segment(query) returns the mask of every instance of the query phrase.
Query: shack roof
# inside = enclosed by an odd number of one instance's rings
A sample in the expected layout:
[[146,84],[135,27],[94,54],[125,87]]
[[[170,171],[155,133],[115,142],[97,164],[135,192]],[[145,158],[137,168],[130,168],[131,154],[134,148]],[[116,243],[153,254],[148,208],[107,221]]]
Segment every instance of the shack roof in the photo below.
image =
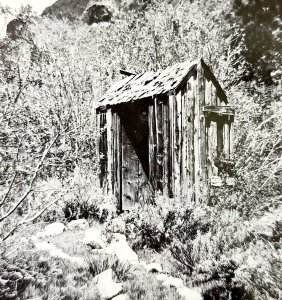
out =
[[[209,72],[211,73],[210,69],[206,66],[202,60],[195,60],[197,61],[178,63],[170,66],[163,70],[146,72],[147,73],[132,75],[127,77],[115,83],[97,103],[97,108],[104,106],[110,106],[155,96],[156,95],[164,94],[174,90],[183,82],[191,70],[200,63],[207,67]],[[223,93],[226,99],[225,94],[213,75],[213,77],[219,88]]]

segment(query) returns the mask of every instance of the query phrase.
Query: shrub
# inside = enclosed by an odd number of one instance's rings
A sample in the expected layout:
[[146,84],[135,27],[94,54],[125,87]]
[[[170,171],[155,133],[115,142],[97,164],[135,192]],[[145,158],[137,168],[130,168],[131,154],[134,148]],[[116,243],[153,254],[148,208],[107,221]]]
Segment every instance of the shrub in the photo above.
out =
[[74,176],[71,185],[71,189],[65,198],[63,209],[64,215],[66,219],[71,220],[82,218],[86,219],[91,218],[103,222],[112,218],[116,216],[116,212],[117,208],[116,201],[114,197],[105,195],[105,193],[99,188],[98,179],[96,175],[91,175],[85,174],[78,169],[74,172]]
[[[197,232],[193,231],[195,224],[188,218],[176,231],[178,234],[172,243],[171,248],[173,255],[177,262],[177,268],[182,272],[190,275],[190,280],[192,285],[201,285],[205,293],[205,299],[220,299],[220,297],[231,297],[231,299],[242,299],[248,297],[248,299],[266,299],[278,297],[281,287],[280,271],[281,267],[281,242],[277,242],[280,238],[277,234],[281,225],[280,209],[274,210],[262,218],[253,218],[249,220],[244,219],[240,213],[234,210],[220,209],[216,206],[212,208],[203,206],[202,209],[207,213],[201,218],[197,217],[196,220],[201,224],[196,226]],[[188,228],[192,225],[192,230]],[[190,231],[195,234],[189,234]]]
[[129,240],[131,241],[133,249],[138,250],[138,249],[149,248],[159,251],[169,244],[171,240],[169,235],[171,232],[171,228],[177,220],[181,208],[180,201],[163,197],[157,197],[154,204],[137,204],[130,212],[124,213],[122,217],[126,225],[126,234]]
[[143,299],[150,300],[156,300],[154,299],[163,300],[179,300],[183,298],[177,293],[176,289],[169,289],[161,286],[153,274],[149,274],[146,272],[134,276],[130,281],[125,282],[124,288],[130,299],[143,300]]
[[207,251],[207,249],[205,249],[204,240],[210,236],[209,227],[209,212],[205,211],[201,206],[195,208],[195,206],[191,204],[182,211],[178,215],[177,221],[170,227],[168,233],[171,239],[170,250],[175,260],[179,263],[181,267],[181,271],[185,274],[191,274],[195,266],[201,258],[202,252]]
[[89,267],[89,272],[94,276],[95,276],[110,268],[112,269],[117,277],[118,282],[124,281],[130,279],[135,268],[134,266],[126,262],[121,262],[114,256],[106,254],[96,254],[98,255],[93,255],[88,259]]

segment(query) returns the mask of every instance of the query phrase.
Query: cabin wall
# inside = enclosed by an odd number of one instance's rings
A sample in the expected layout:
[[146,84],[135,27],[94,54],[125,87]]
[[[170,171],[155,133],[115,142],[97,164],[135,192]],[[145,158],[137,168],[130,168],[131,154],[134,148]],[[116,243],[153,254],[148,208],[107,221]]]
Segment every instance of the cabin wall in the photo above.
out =
[[221,109],[207,112],[206,107],[218,108],[226,106],[225,100],[218,88],[218,84],[209,70],[208,72],[200,63],[197,68],[191,71],[185,82],[179,87],[168,95],[159,95],[147,100],[129,103],[99,111],[98,118],[100,130],[99,155],[100,153],[101,184],[108,193],[113,193],[119,200],[120,209],[128,209],[133,202],[149,199],[153,191],[171,197],[182,196],[191,200],[198,199],[203,194],[207,193],[213,178],[218,176],[222,171],[217,163],[217,158],[222,157],[228,160],[232,152],[233,144],[233,126],[234,116]]
[[98,153],[100,168],[100,184],[102,188],[104,186],[107,173],[107,167],[108,155],[107,150],[108,152],[107,143],[107,138],[106,117],[106,111],[100,111],[97,117],[97,123],[100,133],[99,138],[98,149]]
[[196,76],[191,76],[187,82],[182,86],[178,93],[174,93],[164,96],[164,95],[155,97],[149,105],[149,112],[148,116],[149,128],[149,157],[150,175],[149,179],[153,186],[155,191],[159,191],[164,195],[172,197],[178,195],[183,194],[185,188],[185,193],[192,196],[195,180],[194,172],[195,168],[194,157],[194,130],[195,126],[194,123],[195,117],[194,112],[196,88]]
[[207,192],[211,179],[220,174],[215,162],[217,157],[222,155],[229,160],[232,149],[233,127],[233,116],[213,114],[206,115],[204,111],[204,106],[226,106],[225,102],[220,98],[216,87],[211,78],[205,73],[204,69],[200,66],[187,80],[185,84],[179,89],[166,97],[162,96],[155,97],[149,107],[149,152],[150,180],[153,184],[155,190],[160,191],[165,195],[172,196],[184,196],[190,199],[198,199],[200,195]]
[[[233,125],[234,121],[234,115],[230,114],[220,113],[211,113],[205,114],[206,126],[206,141],[207,149],[206,153],[207,161],[207,174],[210,184],[212,179],[216,177],[222,173],[222,171],[216,162],[217,158],[228,160],[231,158],[233,150],[234,133],[234,129]],[[226,107],[225,101],[221,98],[217,89],[211,77],[209,72],[204,72],[205,88],[205,106],[218,107]]]
[[169,186],[169,182],[170,178],[168,177],[170,166],[169,139],[169,122],[168,101],[168,97],[166,96],[158,97],[154,98],[149,104],[148,109],[149,140],[149,180],[152,186],[155,191],[161,191],[166,194],[168,194]]

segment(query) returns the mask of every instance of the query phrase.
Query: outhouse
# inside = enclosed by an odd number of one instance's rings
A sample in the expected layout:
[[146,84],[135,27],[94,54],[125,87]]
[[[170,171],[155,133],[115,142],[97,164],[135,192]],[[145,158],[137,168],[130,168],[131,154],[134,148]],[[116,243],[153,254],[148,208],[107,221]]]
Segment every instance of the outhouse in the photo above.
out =
[[196,198],[219,178],[222,172],[219,161],[228,161],[232,152],[234,109],[229,106],[225,92],[208,66],[201,59],[196,61],[180,63],[168,67],[164,70],[147,72],[142,74],[130,74],[112,86],[108,92],[97,103],[97,117],[100,130],[99,147],[101,187],[118,198],[120,210],[128,210],[134,203],[149,200],[153,194],[158,193],[171,197],[182,196]]

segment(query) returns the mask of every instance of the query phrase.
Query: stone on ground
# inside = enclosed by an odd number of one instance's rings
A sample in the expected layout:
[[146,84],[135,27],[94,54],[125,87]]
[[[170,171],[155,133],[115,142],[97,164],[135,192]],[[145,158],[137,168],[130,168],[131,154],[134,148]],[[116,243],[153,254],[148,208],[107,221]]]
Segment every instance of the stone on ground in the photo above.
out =
[[57,248],[49,251],[49,255],[52,257],[66,260],[73,264],[74,264],[81,267],[86,266],[86,264],[85,260],[81,257],[71,256],[61,250],[62,249]]
[[85,235],[83,241],[83,243],[90,246],[91,248],[96,249],[102,249],[106,247],[105,243],[103,240],[102,233],[100,229],[94,228],[90,228],[85,231]]
[[82,267],[86,265],[86,263],[84,259],[80,257],[71,256],[61,250],[54,245],[45,241],[39,242],[41,241],[35,241],[34,243],[36,250],[41,251],[47,251],[50,256],[55,258],[67,260],[71,263],[75,264]]
[[113,279],[113,273],[112,269],[107,269],[107,270],[101,273],[94,277],[93,281],[97,286],[97,288],[102,299],[111,299],[116,296],[122,292],[122,284],[114,282]]
[[202,296],[197,290],[186,287],[185,288],[184,286],[177,289],[178,294],[184,299],[182,300],[203,300],[203,298]]
[[137,264],[138,262],[138,258],[137,254],[133,251],[127,243],[128,242],[122,241],[118,241],[120,242],[114,242],[110,244],[110,245],[106,247],[105,251],[107,254],[116,255],[119,261],[124,262],[128,262],[132,264]]
[[70,222],[67,226],[67,229],[70,230],[84,230],[88,228],[89,228],[89,224],[87,220],[85,219],[77,219],[79,220],[74,220]]
[[56,249],[56,246],[46,241],[39,242],[37,241],[33,243],[35,244],[34,245],[36,249],[36,250],[43,251],[50,251]]
[[39,232],[36,236],[39,238],[43,238],[57,235],[62,233],[65,229],[65,225],[62,223],[58,222],[54,222],[46,226],[43,232]]
[[169,276],[162,284],[163,286],[170,287],[180,288],[184,286],[183,284],[183,280],[179,278],[174,278],[176,277]]
[[51,257],[62,259],[70,260],[70,256],[66,253],[61,250],[61,249],[56,248],[51,250],[50,249],[49,253]]
[[151,263],[147,265],[146,264],[146,269],[148,272],[157,273],[161,273],[162,271],[162,266],[158,263]]
[[112,236],[112,241],[110,242],[118,242],[123,241],[121,242],[126,242],[126,236],[122,234],[118,233],[113,233]]
[[158,274],[156,276],[156,280],[159,282],[164,282],[168,277],[169,276],[163,273]]

